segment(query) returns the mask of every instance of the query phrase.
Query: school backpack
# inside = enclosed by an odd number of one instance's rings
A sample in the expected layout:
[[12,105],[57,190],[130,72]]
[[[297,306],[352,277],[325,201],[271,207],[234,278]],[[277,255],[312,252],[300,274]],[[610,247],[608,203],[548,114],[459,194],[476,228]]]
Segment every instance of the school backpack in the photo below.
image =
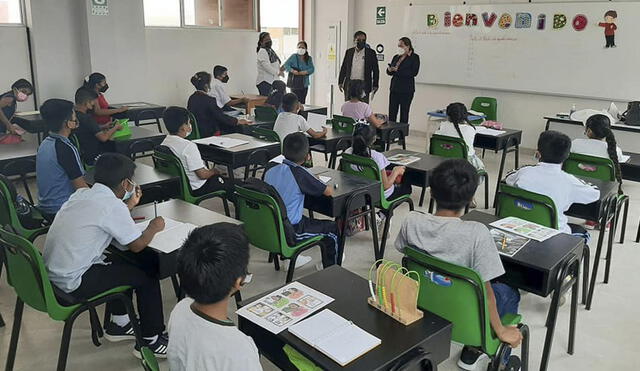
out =
[[622,114],[621,120],[627,125],[636,126],[640,126],[640,101],[633,101],[628,103],[628,107],[626,112]]
[[[18,194],[12,181],[4,175],[0,174],[0,181],[6,185],[9,193],[9,198],[8,203],[13,204],[20,222],[23,227],[29,229],[36,229],[47,225],[50,223],[41,217],[37,211],[35,206]],[[4,198],[4,195],[0,194],[0,197]]]

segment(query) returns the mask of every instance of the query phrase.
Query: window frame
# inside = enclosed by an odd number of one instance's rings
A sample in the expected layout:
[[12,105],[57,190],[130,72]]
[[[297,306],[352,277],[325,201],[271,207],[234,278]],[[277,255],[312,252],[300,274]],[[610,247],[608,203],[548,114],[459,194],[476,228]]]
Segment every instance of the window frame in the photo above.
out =
[[8,23],[0,22],[0,27],[25,27],[26,25],[26,14],[25,1],[23,0],[18,0],[19,4],[20,18],[20,22],[18,23]]
[[[185,7],[184,0],[178,0],[180,12],[180,26],[149,26],[144,23],[144,28],[159,29],[203,29],[228,31],[237,32],[255,32],[259,31],[259,12],[260,0],[251,0],[253,3],[253,20],[252,28],[225,28],[224,25],[224,16],[223,18],[224,4],[225,0],[218,0],[218,10],[219,26],[193,25],[187,25],[185,21]],[[143,15],[143,24],[144,22],[144,13]]]

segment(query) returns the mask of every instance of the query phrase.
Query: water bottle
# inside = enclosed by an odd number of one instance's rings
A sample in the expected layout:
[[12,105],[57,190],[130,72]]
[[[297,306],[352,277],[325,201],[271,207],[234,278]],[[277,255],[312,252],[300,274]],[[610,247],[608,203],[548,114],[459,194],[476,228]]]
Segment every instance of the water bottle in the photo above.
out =
[[570,119],[573,114],[574,113],[575,113],[577,109],[576,108],[576,104],[573,104],[570,110],[569,117]]

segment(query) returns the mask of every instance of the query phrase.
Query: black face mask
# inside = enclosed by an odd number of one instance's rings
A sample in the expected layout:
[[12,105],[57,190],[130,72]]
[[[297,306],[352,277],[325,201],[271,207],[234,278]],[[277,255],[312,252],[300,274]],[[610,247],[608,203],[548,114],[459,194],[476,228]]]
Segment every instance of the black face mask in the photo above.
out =
[[100,88],[100,92],[103,93],[104,93],[108,90],[109,86],[110,85],[106,84]]
[[229,79],[229,76],[228,75],[224,77],[224,79],[223,77],[221,81],[224,83],[228,83]]
[[264,46],[265,48],[270,49],[272,46],[272,41],[269,41],[265,43]]
[[364,41],[358,40],[356,43],[357,48],[360,50],[364,49],[366,44],[366,41]]

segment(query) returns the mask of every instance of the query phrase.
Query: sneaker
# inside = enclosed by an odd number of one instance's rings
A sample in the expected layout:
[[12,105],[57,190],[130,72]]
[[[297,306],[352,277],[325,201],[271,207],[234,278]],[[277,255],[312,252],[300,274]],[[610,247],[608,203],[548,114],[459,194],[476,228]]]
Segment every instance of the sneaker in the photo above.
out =
[[[297,269],[307,264],[312,261],[312,257],[303,255],[299,255],[297,259],[296,258],[295,269]],[[288,264],[290,264],[290,260],[289,259]]]
[[501,371],[519,371],[521,367],[521,361],[519,357],[514,355],[511,355],[508,360],[506,364],[502,364],[499,369]]
[[385,214],[379,211],[376,214],[376,223],[377,231],[379,238],[382,238],[384,226],[386,218]]
[[488,360],[488,356],[477,348],[468,346],[464,346],[457,364],[461,369],[471,371],[476,370],[477,367],[483,359]]
[[[169,341],[167,332],[159,335],[156,341],[152,343],[148,342],[149,341],[143,339],[143,346],[148,347],[153,353],[156,358],[160,358],[165,359],[167,358],[167,353],[168,341]],[[133,354],[137,359],[142,359],[140,348],[137,344],[134,347]]]
[[115,322],[110,321],[104,328],[104,336],[108,341],[113,342],[117,342],[131,340],[135,340],[135,336],[132,325],[130,322],[123,326],[118,326]]
[[585,229],[590,230],[595,230],[598,225],[597,221],[587,220],[584,225]]

